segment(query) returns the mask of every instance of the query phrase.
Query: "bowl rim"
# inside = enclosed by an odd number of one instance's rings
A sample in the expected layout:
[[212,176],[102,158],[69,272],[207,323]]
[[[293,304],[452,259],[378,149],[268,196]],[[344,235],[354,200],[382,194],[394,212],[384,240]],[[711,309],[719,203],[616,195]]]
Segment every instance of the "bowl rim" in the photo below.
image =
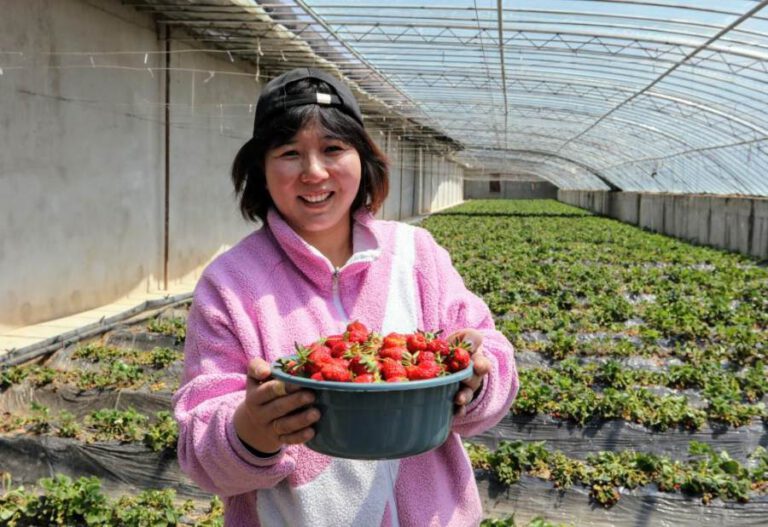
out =
[[[276,360],[271,366],[272,376],[277,379],[289,384],[295,384],[309,389],[356,392],[386,392],[405,391],[436,387],[458,382],[470,377],[473,372],[474,364],[471,360],[468,367],[458,372],[431,379],[402,382],[361,383],[345,382],[321,381],[308,378],[293,376],[283,372]],[[296,358],[295,354],[284,358]]]

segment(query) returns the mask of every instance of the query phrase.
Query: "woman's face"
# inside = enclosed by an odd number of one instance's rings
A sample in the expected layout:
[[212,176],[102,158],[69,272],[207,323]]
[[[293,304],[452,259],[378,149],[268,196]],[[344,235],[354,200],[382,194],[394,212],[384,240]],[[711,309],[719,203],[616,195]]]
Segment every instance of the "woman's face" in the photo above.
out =
[[267,188],[276,207],[291,227],[306,241],[316,241],[319,236],[337,236],[348,232],[352,202],[357,194],[361,179],[361,159],[356,149],[343,141],[333,138],[319,125],[310,123],[299,131],[289,142],[267,151],[265,158],[265,169]]

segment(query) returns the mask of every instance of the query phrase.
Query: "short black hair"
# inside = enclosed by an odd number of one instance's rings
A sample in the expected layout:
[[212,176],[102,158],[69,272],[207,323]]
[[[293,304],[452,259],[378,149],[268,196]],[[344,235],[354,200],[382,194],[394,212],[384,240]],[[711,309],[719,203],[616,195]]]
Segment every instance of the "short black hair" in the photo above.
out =
[[[265,157],[268,150],[287,143],[305,126],[314,122],[332,136],[354,147],[361,158],[361,180],[359,189],[351,207],[352,213],[365,206],[371,213],[376,213],[386,198],[389,188],[389,172],[387,159],[361,124],[351,116],[335,107],[320,106],[315,103],[291,107],[256,125],[252,139],[242,146],[236,155],[232,166],[231,177],[243,217],[252,221],[260,220],[265,221],[268,210],[274,204],[266,186]],[[293,95],[301,95],[305,93],[331,93],[330,87],[324,82],[316,79],[304,79],[289,85],[286,90]]]

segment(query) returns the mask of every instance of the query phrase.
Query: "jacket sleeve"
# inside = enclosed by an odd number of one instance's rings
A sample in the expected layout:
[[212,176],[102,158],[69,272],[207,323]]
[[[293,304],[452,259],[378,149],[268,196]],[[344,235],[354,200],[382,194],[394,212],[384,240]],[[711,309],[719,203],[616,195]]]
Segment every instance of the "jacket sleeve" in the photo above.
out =
[[481,433],[496,425],[507,413],[517,393],[519,384],[512,344],[496,329],[491,312],[483,300],[467,289],[462,278],[453,266],[448,252],[436,243],[428,231],[417,229],[417,262],[424,322],[426,329],[441,328],[446,336],[463,328],[472,328],[480,331],[483,335],[482,351],[491,363],[491,368],[474,400],[468,405],[465,415],[454,419],[453,430],[463,436],[469,436]]
[[[179,426],[178,457],[181,468],[201,489],[225,497],[273,486],[295,470],[295,460],[285,449],[273,457],[261,458],[250,453],[240,441],[235,432],[233,421],[233,413],[245,397],[246,375],[249,355],[234,331],[233,317],[227,308],[236,309],[232,298],[225,302],[223,291],[228,288],[215,286],[205,274],[196,288],[187,324],[184,371],[181,386],[173,397],[174,413]],[[248,347],[259,347],[258,342],[248,343]]]

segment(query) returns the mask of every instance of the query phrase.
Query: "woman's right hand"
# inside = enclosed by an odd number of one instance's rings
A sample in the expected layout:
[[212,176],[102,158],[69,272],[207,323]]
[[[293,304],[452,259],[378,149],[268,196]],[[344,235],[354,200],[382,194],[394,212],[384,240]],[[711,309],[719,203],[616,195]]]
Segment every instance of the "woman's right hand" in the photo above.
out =
[[299,444],[310,440],[314,435],[314,431],[310,426],[320,418],[319,409],[307,406],[316,400],[311,391],[270,378],[271,372],[269,362],[256,357],[249,364],[245,399],[236,410],[234,416],[234,425],[238,436],[254,449],[265,454],[276,453],[286,444]]

